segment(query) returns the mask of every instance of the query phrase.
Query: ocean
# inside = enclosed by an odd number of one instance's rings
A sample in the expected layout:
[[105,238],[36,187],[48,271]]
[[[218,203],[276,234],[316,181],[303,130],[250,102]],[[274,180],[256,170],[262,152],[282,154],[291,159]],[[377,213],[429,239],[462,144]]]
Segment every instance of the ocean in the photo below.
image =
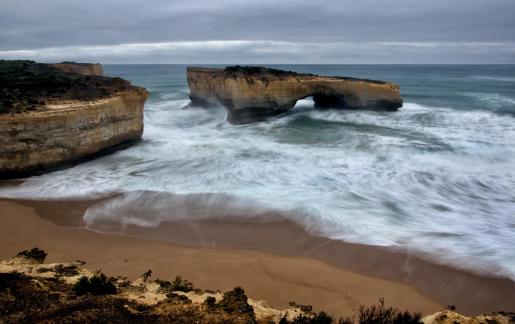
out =
[[222,193],[246,204],[288,211],[287,215],[313,233],[344,241],[375,245],[400,247],[429,256],[438,262],[482,273],[515,277],[515,65],[274,65],[270,67],[294,71],[382,80],[399,83],[404,106],[396,112],[379,112],[330,109],[317,111],[309,98],[301,100],[288,114],[252,124],[232,125],[225,121],[226,111],[222,107],[182,109],[189,102],[185,65],[105,65],[105,75],[120,76],[148,89],[150,96],[145,107],[145,129],[142,141],[127,149],[66,169],[33,177],[18,187],[0,189],[0,197],[40,199],[62,199],[96,197],[116,192],[125,193],[116,204],[110,204],[108,213],[97,207],[86,212],[85,221],[99,217],[114,217],[119,222],[144,226],[158,226],[161,222],[184,216],[170,212],[170,206],[156,198],[144,206],[156,212],[146,219],[116,211],[143,194],[175,194]]

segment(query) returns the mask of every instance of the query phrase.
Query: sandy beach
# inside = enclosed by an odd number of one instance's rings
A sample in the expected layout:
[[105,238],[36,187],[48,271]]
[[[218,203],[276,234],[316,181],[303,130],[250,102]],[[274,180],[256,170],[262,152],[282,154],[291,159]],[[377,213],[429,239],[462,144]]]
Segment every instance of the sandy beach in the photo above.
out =
[[237,0],[124,2],[118,1],[24,1],[3,1],[0,20],[0,323],[62,323],[331,324],[515,324],[515,19],[515,0],[479,1],[280,1]]
[[91,269],[98,268],[110,275],[122,275],[134,279],[150,268],[156,278],[171,278],[179,274],[204,289],[225,290],[242,285],[252,298],[265,300],[274,307],[284,307],[291,301],[312,305],[338,316],[355,314],[360,304],[371,304],[384,297],[387,304],[412,311],[428,314],[441,310],[448,304],[456,305],[460,312],[471,314],[508,309],[515,298],[515,283],[507,279],[481,276],[431,263],[409,254],[370,246],[351,244],[310,235],[300,227],[283,220],[262,222],[258,220],[244,222],[240,220],[184,221],[162,224],[158,228],[123,227],[124,235],[104,234],[85,229],[81,220],[85,209],[98,201],[26,201],[0,200],[0,258],[9,258],[21,250],[37,246],[49,252],[48,261],[55,262],[84,260]]

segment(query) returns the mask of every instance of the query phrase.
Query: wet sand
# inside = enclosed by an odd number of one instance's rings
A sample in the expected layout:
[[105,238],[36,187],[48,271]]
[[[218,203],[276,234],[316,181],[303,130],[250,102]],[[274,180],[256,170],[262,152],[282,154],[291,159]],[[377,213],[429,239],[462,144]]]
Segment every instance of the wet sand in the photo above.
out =
[[515,298],[515,284],[512,280],[478,275],[429,262],[408,252],[343,242],[310,235],[301,227],[277,215],[268,215],[265,220],[257,218],[251,219],[186,220],[164,223],[155,229],[136,226],[124,226],[114,223],[95,223],[95,230],[124,235],[104,234],[84,229],[82,216],[86,208],[103,201],[24,201],[0,200],[0,258],[10,257],[21,250],[37,246],[48,251],[50,261],[84,260],[90,268],[99,268],[111,275],[123,275],[133,279],[148,269],[152,269],[155,277],[168,278],[180,275],[192,281],[201,288],[226,290],[242,285],[252,298],[265,300],[275,307],[283,309],[291,300],[339,315],[353,315],[361,304],[371,304],[384,297],[388,305],[429,314],[440,310],[446,305],[456,305],[459,312],[470,314],[512,309]]

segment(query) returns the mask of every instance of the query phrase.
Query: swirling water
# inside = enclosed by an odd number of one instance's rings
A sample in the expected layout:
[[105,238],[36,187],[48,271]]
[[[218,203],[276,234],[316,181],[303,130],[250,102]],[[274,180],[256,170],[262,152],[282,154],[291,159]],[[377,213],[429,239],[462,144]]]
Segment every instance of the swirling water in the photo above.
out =
[[[284,69],[328,75],[340,75],[394,81],[400,84],[405,103],[398,112],[376,112],[314,109],[309,99],[299,101],[294,109],[283,116],[252,124],[233,126],[225,121],[226,111],[220,107],[205,109],[181,109],[189,102],[184,65],[107,65],[106,74],[120,76],[146,87],[152,93],[145,109],[145,130],[142,142],[128,149],[67,169],[32,178],[19,187],[0,189],[0,196],[43,199],[93,196],[110,192],[127,192],[126,199],[145,191],[182,194],[199,193],[222,193],[276,208],[292,211],[291,216],[311,230],[328,237],[367,244],[400,246],[431,255],[440,261],[479,271],[515,276],[515,66],[388,65],[307,65],[275,66]],[[175,216],[171,213],[164,213],[150,223],[129,217],[122,221],[147,226],[158,226],[160,222]],[[152,208],[159,208],[159,202],[153,201]]]

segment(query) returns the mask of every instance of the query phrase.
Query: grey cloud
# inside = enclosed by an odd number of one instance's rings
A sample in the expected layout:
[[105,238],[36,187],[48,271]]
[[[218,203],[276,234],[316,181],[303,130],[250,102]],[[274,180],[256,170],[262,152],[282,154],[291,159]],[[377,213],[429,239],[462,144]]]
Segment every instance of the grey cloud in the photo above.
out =
[[[177,62],[190,58],[221,62],[228,59],[268,61],[271,55],[283,55],[277,58],[308,62],[318,57],[342,58],[342,63],[359,60],[363,62],[386,59],[388,63],[399,58],[434,63],[458,60],[460,56],[468,62],[485,61],[490,63],[510,61],[510,44],[515,43],[515,19],[511,18],[515,10],[515,0],[435,0],[429,1],[407,0],[282,0],[211,0],[172,1],[168,0],[81,1],[59,0],[0,0],[0,58],[13,51],[41,49],[49,56],[49,48],[111,45],[111,52],[128,44],[195,42],[220,40],[225,41],[245,40],[251,42],[246,49],[227,47],[219,51],[209,49],[210,56],[183,50],[175,58],[160,51],[147,49],[148,59]],[[428,44],[436,43],[445,45],[437,49],[425,47],[404,46],[405,52],[393,43],[413,44],[420,43]],[[294,44],[292,50],[261,45],[269,42]],[[121,54],[123,60],[144,60],[144,56],[130,52]],[[466,51],[451,45],[463,43],[483,44]],[[112,54],[103,53],[98,59],[112,60]],[[338,55],[333,44],[343,44],[338,48],[342,53]],[[496,47],[484,45],[496,42],[504,45]],[[364,44],[369,44],[368,50],[375,51],[367,53]],[[81,57],[94,54],[79,53]]]
[[338,42],[295,42],[273,41],[221,41],[164,42],[160,43],[135,43],[110,45],[54,47],[31,50],[0,51],[0,57],[11,59],[34,59],[40,61],[51,62],[69,60],[111,63],[236,63],[250,64],[255,63],[375,63],[379,62],[396,64],[407,63],[423,63],[427,62],[438,63],[489,63],[484,57],[490,58],[500,63],[514,63],[515,53],[515,43],[495,42]]

